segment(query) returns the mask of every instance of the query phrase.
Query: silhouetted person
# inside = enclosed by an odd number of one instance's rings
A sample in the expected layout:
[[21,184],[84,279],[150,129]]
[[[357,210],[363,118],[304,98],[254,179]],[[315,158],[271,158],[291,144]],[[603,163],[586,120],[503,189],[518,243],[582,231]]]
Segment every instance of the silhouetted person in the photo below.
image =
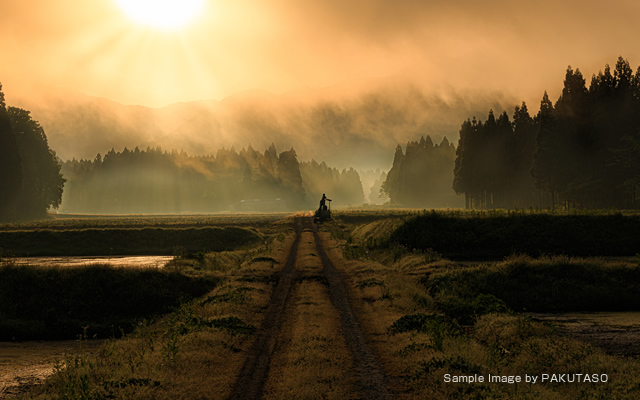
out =
[[327,198],[325,194],[324,195],[323,193],[322,198],[320,201],[320,205],[319,210],[321,211],[326,209],[326,201],[332,201],[332,200]]

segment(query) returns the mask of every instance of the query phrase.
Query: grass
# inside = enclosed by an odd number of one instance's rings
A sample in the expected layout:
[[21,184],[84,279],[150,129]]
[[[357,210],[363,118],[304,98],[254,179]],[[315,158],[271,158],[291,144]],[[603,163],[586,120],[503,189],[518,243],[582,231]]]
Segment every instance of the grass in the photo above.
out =
[[[503,261],[472,267],[420,250],[398,250],[397,246],[367,246],[367,238],[388,235],[414,217],[395,217],[390,221],[379,220],[360,226],[339,220],[326,227],[336,242],[332,257],[344,259],[339,263],[350,278],[354,302],[369,340],[391,378],[398,398],[463,399],[600,399],[634,399],[640,384],[640,365],[634,361],[608,355],[594,346],[561,336],[551,327],[534,321],[520,312],[523,308],[547,310],[637,309],[639,264],[635,260],[610,262],[599,259],[570,258],[565,256],[533,258],[526,256],[512,256]],[[520,384],[492,383],[444,383],[444,375],[517,375],[522,377],[526,374],[539,376],[545,374],[575,373],[608,374],[609,383],[593,384],[568,383]],[[485,215],[457,215],[453,217],[476,222],[480,219],[491,220],[495,216]],[[544,214],[544,218],[563,218],[567,216]],[[354,256],[353,246],[359,246],[364,250]],[[383,287],[388,296],[380,296]]]
[[[252,248],[216,253],[206,253],[196,259],[181,257],[168,265],[162,273],[179,276],[189,276],[194,279],[217,283],[195,297],[181,298],[176,310],[152,319],[140,319],[130,333],[117,340],[109,340],[93,355],[82,353],[65,357],[58,365],[56,372],[45,383],[18,397],[18,399],[187,399],[227,397],[244,361],[244,353],[249,349],[275,282],[272,278],[276,270],[273,260],[278,262],[284,258],[284,250],[292,242],[283,235],[274,235],[274,241],[268,241]],[[177,291],[175,285],[161,285],[170,291]]]
[[4,265],[0,267],[0,340],[28,340],[73,339],[82,334],[104,338],[120,336],[122,332],[130,332],[137,320],[169,312],[179,307],[181,303],[203,295],[218,285],[221,279],[213,276],[190,276],[180,272],[146,268],[116,268],[108,266],[61,267],[48,267]]
[[326,279],[323,279],[321,261],[317,255],[313,235],[303,231],[297,255],[296,268],[298,272],[298,282],[292,292],[287,306],[290,318],[285,318],[279,338],[281,344],[271,363],[269,378],[265,385],[263,398],[268,399],[342,399],[354,397],[356,380],[350,370],[353,362],[341,329],[340,316],[332,305],[328,292]]
[[[415,249],[396,243],[388,246],[368,237],[390,237],[398,228],[423,215],[391,215],[386,223],[383,215],[338,219],[322,226],[327,251],[348,278],[353,304],[370,346],[379,357],[397,398],[463,399],[635,399],[640,382],[640,365],[635,361],[607,355],[599,348],[561,336],[551,327],[533,321],[519,310],[562,304],[569,310],[593,307],[591,296],[616,308],[635,299],[638,262],[607,262],[596,259],[514,256],[500,262],[471,267],[439,256],[436,249]],[[274,272],[279,269],[292,239],[279,232],[259,246],[218,253],[185,250],[165,271],[218,281],[215,288],[178,306],[177,310],[151,321],[139,321],[134,330],[122,339],[108,341],[95,357],[83,353],[60,361],[57,372],[46,383],[18,399],[170,399],[227,398],[264,313],[275,280]],[[336,316],[318,296],[323,292],[323,283],[317,279],[317,255],[307,232],[299,251],[302,276],[289,306],[295,307],[297,323],[288,320],[283,327],[287,339],[273,361],[273,379],[267,384],[268,396],[297,398],[348,397],[350,375],[339,372],[348,370],[348,356],[343,354]],[[609,384],[505,384],[497,383],[463,384],[444,383],[444,374],[476,374],[539,376],[544,373],[573,373],[608,374]],[[464,219],[480,224],[498,217],[514,221],[522,216],[565,217],[572,215],[525,213],[466,213],[441,212],[441,217]],[[604,213],[590,218],[635,218]]]
[[236,227],[204,227],[202,228],[139,228],[77,229],[55,230],[48,229],[40,230],[24,230],[0,231],[0,247],[5,252],[17,256],[57,256],[72,255],[76,256],[145,255],[173,255],[178,248],[180,252],[215,251],[225,251],[258,243],[264,239],[261,234],[252,229]]
[[85,215],[63,214],[50,214],[48,218],[40,220],[10,223],[0,223],[0,231],[49,229],[50,230],[87,229],[91,228],[96,229],[119,228],[119,229],[151,227],[158,228],[216,227],[235,226],[255,228],[261,230],[265,228],[269,229],[274,224],[282,221],[287,215],[282,213],[258,214],[260,213],[230,214],[219,213],[218,214],[184,215],[136,215],[132,214],[126,215]]
[[496,260],[514,254],[525,254],[536,257],[543,255],[598,256],[635,256],[640,250],[640,215],[615,212],[556,213],[495,211],[491,212],[425,211],[403,216],[393,215],[386,219],[366,219],[358,226],[356,216],[339,216],[338,224],[342,224],[341,228],[348,228],[353,244],[368,250],[402,247],[407,251],[417,250],[437,253],[450,259],[469,260],[489,259]]
[[501,262],[469,268],[459,268],[447,271],[435,272],[424,277],[420,280],[430,292],[442,298],[472,299],[480,295],[491,295],[503,300],[511,309],[543,312],[558,311],[623,311],[640,309],[640,264],[633,262],[611,261],[595,258],[572,258],[564,256],[546,257],[535,259],[528,256],[511,256]]

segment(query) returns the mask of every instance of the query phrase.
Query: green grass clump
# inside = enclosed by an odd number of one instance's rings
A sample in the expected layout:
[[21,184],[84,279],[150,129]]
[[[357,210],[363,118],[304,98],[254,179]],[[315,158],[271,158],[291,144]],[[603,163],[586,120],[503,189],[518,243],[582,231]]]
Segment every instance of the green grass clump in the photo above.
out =
[[379,245],[399,244],[409,249],[432,249],[448,258],[467,259],[499,259],[514,253],[535,256],[546,254],[563,254],[577,256],[632,256],[638,253],[640,246],[640,215],[625,216],[621,214],[603,215],[562,215],[540,214],[507,214],[468,216],[458,216],[435,212],[429,212],[409,219],[384,238],[377,239]]
[[11,252],[14,256],[62,256],[66,255],[85,256],[133,255],[172,255],[177,247],[184,251],[194,253],[202,251],[227,251],[258,243],[264,239],[255,230],[236,227],[207,227],[203,228],[172,228],[88,229],[13,231],[0,231],[0,247]]
[[127,332],[131,330],[136,320],[171,311],[183,302],[205,294],[219,284],[219,278],[211,276],[192,277],[178,272],[144,268],[116,268],[108,266],[66,267],[44,267],[5,265],[0,268],[0,340],[59,339],[72,339],[83,333],[84,328],[89,336],[97,335],[103,338],[120,335],[122,331]]
[[565,256],[545,257],[536,260],[526,256],[513,256],[502,262],[435,273],[423,279],[423,283],[433,295],[443,298],[473,299],[481,295],[492,295],[503,301],[506,305],[514,310],[542,311],[610,311],[637,310],[640,306],[640,267],[637,263],[609,262],[599,259],[570,258]]
[[[353,245],[371,249],[404,248],[412,252],[419,250],[436,253],[451,259],[500,259],[514,253],[534,256],[560,254],[576,256],[635,256],[640,250],[640,216],[635,214],[607,213],[562,214],[514,212],[460,212],[431,210],[404,216],[392,216],[385,219],[376,219],[354,228],[350,237]],[[343,220],[349,217],[341,216]]]
[[451,297],[437,300],[437,306],[442,311],[450,318],[462,325],[472,325],[476,321],[478,317],[488,314],[494,314],[509,313],[511,311],[502,300],[491,294],[480,294],[473,298]]

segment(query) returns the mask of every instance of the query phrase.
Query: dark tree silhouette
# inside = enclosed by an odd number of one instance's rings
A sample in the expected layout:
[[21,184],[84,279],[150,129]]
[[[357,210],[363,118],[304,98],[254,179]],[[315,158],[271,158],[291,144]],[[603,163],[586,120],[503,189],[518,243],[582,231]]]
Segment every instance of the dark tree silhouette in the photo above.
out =
[[4,220],[16,217],[15,205],[20,192],[23,180],[22,163],[18,146],[15,136],[11,127],[11,122],[7,111],[4,94],[2,90],[2,86],[0,83],[0,220]]
[[32,119],[29,111],[13,107],[7,107],[0,85],[0,220],[26,219],[43,217],[49,208],[59,206],[65,181],[60,173],[60,165],[53,151],[49,148],[45,132],[38,122]]
[[22,190],[19,195],[17,208],[19,215],[23,218],[42,218],[50,207],[58,208],[60,204],[65,180],[60,172],[61,167],[54,151],[49,148],[45,132],[38,122],[32,119],[29,111],[9,106],[8,113],[13,132],[16,138],[22,162],[23,178]]
[[[245,210],[255,205],[262,210],[295,210],[316,205],[315,192],[305,193],[308,188],[336,193],[335,197],[343,205],[347,199],[361,205],[363,198],[359,176],[354,169],[341,171],[324,166],[318,172],[315,167],[308,167],[316,162],[299,164],[294,148],[279,154],[272,145],[261,154],[250,146],[237,151],[233,149],[219,149],[214,155],[192,156],[174,150],[168,153],[160,148],[141,150],[136,148],[132,151],[126,148],[119,152],[112,149],[103,156],[99,154],[92,160],[71,160],[64,163],[63,172],[68,181],[63,197],[62,207],[67,211],[93,213],[149,213],[208,212],[232,209]],[[336,179],[328,186],[322,174],[325,168],[331,174],[336,173]],[[359,197],[352,192],[359,186]]]
[[419,141],[414,141],[407,143],[405,153],[398,144],[395,152],[393,165],[381,187],[382,192],[390,198],[391,203],[407,207],[456,207],[459,201],[450,186],[453,178],[453,171],[455,156],[455,148],[445,137],[439,145],[434,145],[431,137],[422,137]]
[[586,87],[584,78],[579,69],[567,68],[562,93],[554,106],[545,91],[538,115],[532,120],[525,106],[516,107],[510,129],[505,113],[496,120],[491,112],[485,123],[467,120],[462,124],[455,165],[453,185],[457,193],[465,193],[468,207],[492,208],[499,207],[524,207],[635,208],[639,206],[640,185],[638,151],[640,147],[640,69],[634,74],[627,60],[619,57],[613,72],[608,65],[591,79],[590,88]]

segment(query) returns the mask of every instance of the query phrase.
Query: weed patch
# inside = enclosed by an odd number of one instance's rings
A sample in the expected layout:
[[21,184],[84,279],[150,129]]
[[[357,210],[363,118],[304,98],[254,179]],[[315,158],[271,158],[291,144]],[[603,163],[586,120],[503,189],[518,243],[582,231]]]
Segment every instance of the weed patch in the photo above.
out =
[[178,248],[186,256],[200,261],[203,257],[203,252],[214,251],[227,251],[256,244],[263,240],[262,236],[252,229],[233,227],[205,227],[201,228],[135,228],[79,229],[57,230],[46,229],[40,230],[22,230],[0,231],[0,241],[2,248],[18,256],[58,256],[73,255],[77,256],[144,255],[173,255]]
[[[640,306],[640,266],[631,263],[615,262],[608,262],[598,259],[586,259],[562,257],[544,257],[537,260],[524,256],[513,256],[497,264],[434,273],[422,281],[433,295],[439,295],[443,299],[449,296],[461,299],[473,299],[480,295],[491,295],[497,297],[513,310],[545,311],[596,311],[637,310]],[[441,306],[450,310],[460,309],[455,300],[442,300]]]
[[0,269],[0,340],[59,339],[73,339],[83,332],[85,326],[89,336],[109,337],[120,335],[120,327],[125,332],[130,332],[138,319],[172,311],[185,301],[203,295],[218,285],[221,280],[212,276],[194,277],[175,272],[144,268],[117,268],[106,266],[68,267],[41,267],[4,265]]

